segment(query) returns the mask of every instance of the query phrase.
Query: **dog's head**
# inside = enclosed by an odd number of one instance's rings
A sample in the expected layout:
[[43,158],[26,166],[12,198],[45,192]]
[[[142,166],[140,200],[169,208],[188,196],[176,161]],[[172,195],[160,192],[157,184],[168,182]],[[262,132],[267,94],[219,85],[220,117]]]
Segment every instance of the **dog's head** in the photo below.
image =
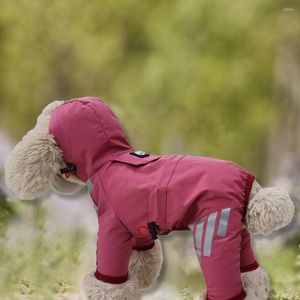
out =
[[51,115],[54,109],[64,103],[63,101],[54,101],[44,108],[37,120],[35,127],[29,131],[13,149],[9,157],[5,167],[5,177],[7,186],[11,189],[18,198],[30,200],[39,196],[51,187],[57,192],[65,194],[72,194],[77,192],[86,184],[73,174],[68,178],[60,174],[60,170],[66,166],[63,157],[63,152],[59,149],[53,136],[49,131],[49,124],[51,119]]

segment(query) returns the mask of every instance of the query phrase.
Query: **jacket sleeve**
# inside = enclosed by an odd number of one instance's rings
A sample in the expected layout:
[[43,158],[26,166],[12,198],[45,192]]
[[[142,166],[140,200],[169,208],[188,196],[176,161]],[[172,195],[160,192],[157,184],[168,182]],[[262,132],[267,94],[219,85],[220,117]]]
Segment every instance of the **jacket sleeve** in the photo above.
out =
[[98,221],[99,227],[98,231],[97,252],[97,269],[95,276],[97,279],[108,283],[122,283],[128,280],[128,268],[129,262],[132,252],[132,236],[121,222],[109,203],[105,203],[98,212]]

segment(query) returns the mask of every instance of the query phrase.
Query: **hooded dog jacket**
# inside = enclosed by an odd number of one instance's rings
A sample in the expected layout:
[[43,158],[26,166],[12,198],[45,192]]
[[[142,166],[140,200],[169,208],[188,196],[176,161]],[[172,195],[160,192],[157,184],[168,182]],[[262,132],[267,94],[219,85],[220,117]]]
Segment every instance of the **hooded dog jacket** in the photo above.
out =
[[[245,299],[240,280],[240,271],[256,268],[257,264],[251,250],[249,235],[243,227],[243,220],[246,210],[249,195],[254,177],[236,164],[226,161],[197,156],[179,155],[150,155],[140,151],[135,151],[127,140],[123,129],[115,115],[105,102],[97,98],[88,97],[70,100],[59,106],[52,112],[49,131],[54,137],[58,146],[63,152],[64,162],[75,164],[77,176],[87,183],[94,204],[97,208],[99,227],[97,249],[97,269],[95,276],[100,280],[112,283],[122,283],[128,279],[128,266],[132,250],[146,250],[154,246],[148,223],[155,224],[158,234],[165,234],[174,230],[192,230],[196,252],[203,270],[208,288],[208,299],[224,299],[224,290],[228,295],[227,299]],[[218,270],[219,276],[213,271]],[[220,274],[220,268],[225,269]]]

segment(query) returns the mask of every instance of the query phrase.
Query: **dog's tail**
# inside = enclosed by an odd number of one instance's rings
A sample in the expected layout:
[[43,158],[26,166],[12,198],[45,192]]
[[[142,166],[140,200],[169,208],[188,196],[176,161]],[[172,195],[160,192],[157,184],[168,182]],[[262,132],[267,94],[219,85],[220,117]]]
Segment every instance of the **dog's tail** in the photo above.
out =
[[293,217],[295,212],[295,208],[293,203],[287,191],[281,188],[274,187],[266,188],[261,188],[259,184],[255,181],[253,185],[249,200],[246,217],[247,228],[251,234],[261,234],[268,235],[274,231],[286,226],[290,223]]

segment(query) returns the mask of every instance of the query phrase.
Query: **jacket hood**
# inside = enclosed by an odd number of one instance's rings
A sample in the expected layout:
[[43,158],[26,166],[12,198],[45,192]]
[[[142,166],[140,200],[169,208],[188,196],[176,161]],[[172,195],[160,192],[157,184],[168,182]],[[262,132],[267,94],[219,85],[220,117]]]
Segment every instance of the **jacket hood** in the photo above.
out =
[[70,100],[65,102],[56,108],[52,113],[49,128],[50,133],[54,136],[57,146],[63,151],[63,158],[65,163],[71,163],[76,166],[76,171],[77,175],[81,180],[86,181],[107,161],[120,154],[132,150],[132,147],[126,139],[124,131],[119,121],[108,105],[101,99],[93,97],[85,97]]

